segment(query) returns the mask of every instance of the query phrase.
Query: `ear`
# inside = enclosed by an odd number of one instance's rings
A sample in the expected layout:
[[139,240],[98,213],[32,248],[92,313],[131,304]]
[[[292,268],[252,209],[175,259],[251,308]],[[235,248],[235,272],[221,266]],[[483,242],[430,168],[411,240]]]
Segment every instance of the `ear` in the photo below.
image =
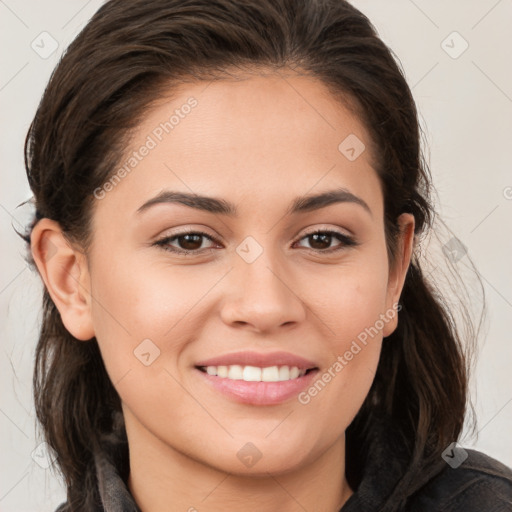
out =
[[[386,322],[383,331],[383,336],[386,337],[393,333],[398,324],[398,316],[397,305],[404,285],[406,276],[410,263],[414,245],[414,234],[415,220],[413,214],[405,213],[398,217],[398,223],[400,230],[397,249],[397,255],[394,266],[390,270],[388,281],[386,300],[386,312],[394,311],[394,315],[390,320]],[[387,319],[392,315],[386,314]]]
[[60,314],[65,328],[76,338],[80,340],[88,340],[94,337],[91,308],[90,280],[86,257],[83,253],[73,247],[65,237],[58,223],[43,217],[34,227],[31,234],[31,252],[39,272],[50,295]]

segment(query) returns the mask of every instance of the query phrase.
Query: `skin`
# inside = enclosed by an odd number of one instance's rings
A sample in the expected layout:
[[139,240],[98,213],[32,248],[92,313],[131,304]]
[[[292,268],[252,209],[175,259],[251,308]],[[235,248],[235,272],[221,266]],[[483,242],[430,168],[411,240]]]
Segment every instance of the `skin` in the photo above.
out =
[[[193,366],[200,360],[240,350],[263,352],[283,350],[315,361],[321,373],[327,371],[364,329],[370,327],[399,300],[413,246],[414,217],[405,213],[398,219],[402,229],[396,266],[389,268],[385,244],[382,190],[370,154],[371,141],[363,124],[315,78],[289,74],[250,74],[241,79],[187,84],[149,111],[131,141],[127,154],[140,147],[155,128],[193,95],[199,103],[138,165],[94,206],[93,243],[87,256],[66,241],[56,222],[43,218],[32,231],[32,248],[36,264],[67,329],[82,343],[96,336],[109,375],[122,400],[130,450],[129,488],[143,511],[169,510],[176,511],[297,510],[338,511],[353,492],[345,478],[345,430],[360,408],[374,379],[383,339],[396,329],[398,314],[306,405],[294,397],[278,405],[260,406],[238,403],[208,386]],[[138,215],[137,208],[164,188],[227,199],[240,209],[237,219],[176,204],[159,204]],[[285,213],[294,197],[344,187],[370,205],[371,214],[355,203],[338,203],[318,210],[291,216]],[[151,243],[189,228],[206,232],[221,243],[202,238],[194,245],[197,255],[184,257]],[[354,236],[358,246],[344,246],[336,237],[322,246],[305,236],[319,227]],[[365,143],[366,149],[354,162],[346,158],[337,147],[351,133]],[[159,348],[161,354],[147,367],[134,356],[134,350],[147,338]],[[249,264],[235,250],[250,235],[264,251]],[[236,453],[250,441],[263,456],[251,468],[242,464]],[[181,238],[170,243],[175,248],[191,248]],[[325,255],[326,248],[338,246],[342,250]]]

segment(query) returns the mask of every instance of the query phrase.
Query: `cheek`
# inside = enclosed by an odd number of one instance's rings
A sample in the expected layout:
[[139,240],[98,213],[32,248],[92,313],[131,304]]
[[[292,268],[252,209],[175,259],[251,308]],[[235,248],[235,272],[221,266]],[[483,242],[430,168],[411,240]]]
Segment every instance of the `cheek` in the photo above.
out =
[[214,271],[199,272],[199,267],[192,265],[171,266],[160,263],[156,264],[134,258],[133,260],[117,258],[113,253],[109,261],[116,261],[115,266],[98,261],[91,272],[93,293],[92,311],[95,334],[110,377],[114,383],[129,370],[138,369],[143,365],[139,352],[150,353],[151,370],[157,373],[163,369],[164,360],[174,366],[182,351],[190,340],[197,336],[197,323],[190,320],[200,311],[205,297],[218,280],[218,273]]
[[173,268],[136,261],[126,261],[109,268],[96,267],[93,277],[94,298],[93,303],[95,326],[98,330],[97,334],[105,339],[124,331],[124,337],[129,333],[134,337],[149,337],[154,336],[158,338],[174,329],[182,328],[185,322],[181,323],[187,313],[215,281],[214,276],[202,274],[207,280],[194,277],[193,267],[188,268],[184,266]]
[[95,332],[102,357],[109,377],[124,403],[134,407],[141,416],[149,418],[156,425],[169,423],[166,403],[179,403],[182,390],[174,378],[181,380],[176,364],[193,333],[187,315],[212,283],[200,285],[180,277],[180,273],[170,268],[161,268],[126,260],[111,267],[96,266],[93,275],[94,297],[92,307]]
[[385,298],[385,292],[377,286],[375,281],[362,279],[355,281],[345,281],[346,286],[331,287],[332,291],[337,293],[337,300],[330,303],[329,308],[323,309],[323,316],[330,329],[324,331],[328,342],[324,345],[326,357],[323,366],[308,389],[299,396],[299,400],[305,407],[311,417],[323,418],[323,425],[308,426],[320,437],[325,436],[324,431],[329,424],[329,436],[334,438],[347,428],[361,407],[371,387],[378,366],[382,344],[382,326],[381,314]]
[[388,275],[386,259],[382,257],[381,251],[368,252],[364,254],[356,254],[353,259],[333,270],[322,270],[326,275],[316,277],[312,282],[311,286],[316,288],[316,292],[312,293],[312,303],[316,304],[318,313],[329,328],[332,348],[337,355],[350,348],[350,342],[358,338],[364,340],[364,333],[376,326],[381,333],[383,327],[379,321],[381,314],[385,313],[386,304]]
[[[324,362],[325,366],[318,379],[317,389],[329,388],[326,394],[326,402],[339,403],[341,409],[338,415],[342,418],[352,417],[364,400],[373,380],[380,356],[384,326],[395,317],[395,310],[386,312],[387,272],[387,260],[382,258],[382,251],[377,250],[354,259],[350,265],[340,266],[335,273],[331,272],[329,279],[321,279],[322,285],[318,290],[318,308],[315,312],[323,321],[329,356]],[[340,396],[345,398],[337,402]]]

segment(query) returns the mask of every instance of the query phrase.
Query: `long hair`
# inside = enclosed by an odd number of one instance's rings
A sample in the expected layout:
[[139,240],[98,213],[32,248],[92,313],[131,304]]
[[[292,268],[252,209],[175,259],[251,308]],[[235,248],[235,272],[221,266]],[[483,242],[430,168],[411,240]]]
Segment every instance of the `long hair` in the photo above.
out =
[[[171,93],[173,86],[191,80],[214,80],[226,78],[232,70],[266,69],[277,73],[290,68],[321,80],[338,100],[350,104],[370,133],[376,156],[375,168],[383,190],[386,244],[390,265],[397,257],[398,216],[407,211],[415,216],[415,240],[432,229],[435,213],[432,202],[430,173],[421,148],[422,135],[417,110],[401,66],[365,15],[344,0],[110,0],[103,5],[69,46],[50,78],[25,140],[25,163],[28,180],[34,195],[37,213],[31,227],[43,216],[58,221],[66,236],[87,250],[93,236],[90,228],[95,198],[93,192],[113,175],[133,132],[154,101]],[[424,477],[440,464],[442,451],[461,435],[468,406],[469,345],[474,334],[468,314],[465,319],[466,337],[461,335],[449,306],[423,272],[416,244],[401,296],[398,328],[385,339],[374,382],[359,412],[346,431],[347,456],[346,465],[347,479],[354,489],[359,484],[378,417],[389,421],[402,439],[408,467],[387,502],[388,510],[398,510]],[[57,463],[66,483],[69,510],[83,510],[98,501],[94,455],[103,438],[127,435],[120,419],[121,406],[119,397],[106,372],[96,340],[79,342],[65,329],[58,310],[45,289],[42,324],[36,352],[33,382],[36,413],[46,441],[58,456]]]

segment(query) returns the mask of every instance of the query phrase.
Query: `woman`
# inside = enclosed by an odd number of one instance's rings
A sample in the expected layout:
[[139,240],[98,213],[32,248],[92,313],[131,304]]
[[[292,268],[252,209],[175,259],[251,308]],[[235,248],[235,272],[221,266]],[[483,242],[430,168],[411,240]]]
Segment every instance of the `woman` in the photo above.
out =
[[457,446],[468,403],[466,355],[450,312],[422,273],[418,255],[419,238],[431,227],[430,176],[422,158],[416,106],[398,65],[365,16],[345,1],[228,1],[111,0],[102,7],[70,46],[52,76],[25,141],[27,174],[35,197],[36,215],[30,234],[31,254],[45,285],[43,324],[37,349],[34,388],[37,415],[67,484],[68,499],[57,510],[152,511],[295,511],[506,510],[512,499],[512,470],[484,454]]

